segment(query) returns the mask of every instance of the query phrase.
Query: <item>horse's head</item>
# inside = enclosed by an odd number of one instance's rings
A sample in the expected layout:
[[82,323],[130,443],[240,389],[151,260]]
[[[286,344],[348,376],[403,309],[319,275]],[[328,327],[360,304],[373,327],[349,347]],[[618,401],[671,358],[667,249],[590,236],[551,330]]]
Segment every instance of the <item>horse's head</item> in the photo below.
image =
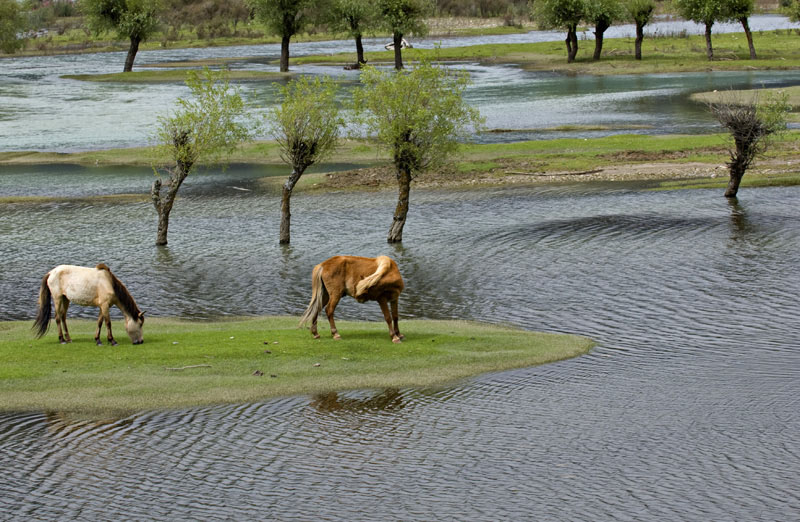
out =
[[135,345],[143,343],[143,336],[142,332],[144,320],[144,312],[139,312],[138,317],[125,317],[125,328],[133,344]]

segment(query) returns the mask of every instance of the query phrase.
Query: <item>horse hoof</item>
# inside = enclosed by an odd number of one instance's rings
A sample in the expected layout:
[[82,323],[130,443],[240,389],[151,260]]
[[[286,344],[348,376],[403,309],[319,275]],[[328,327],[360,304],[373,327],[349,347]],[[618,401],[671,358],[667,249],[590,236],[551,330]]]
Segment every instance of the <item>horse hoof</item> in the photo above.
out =
[[337,333],[338,334],[334,334],[333,337],[334,340],[341,340],[341,336]]
[[104,344],[100,341],[97,341],[96,344],[97,346],[101,346]]
[[118,344],[115,340],[113,341],[111,341],[111,345],[113,346],[117,346]]
[[314,339],[319,339],[320,337],[320,335],[318,334],[312,334]]
[[61,339],[60,344],[64,345],[68,344],[67,341],[63,340],[62,341]]
[[397,337],[396,337],[392,339],[392,342],[396,344],[400,344],[402,342],[401,338]]

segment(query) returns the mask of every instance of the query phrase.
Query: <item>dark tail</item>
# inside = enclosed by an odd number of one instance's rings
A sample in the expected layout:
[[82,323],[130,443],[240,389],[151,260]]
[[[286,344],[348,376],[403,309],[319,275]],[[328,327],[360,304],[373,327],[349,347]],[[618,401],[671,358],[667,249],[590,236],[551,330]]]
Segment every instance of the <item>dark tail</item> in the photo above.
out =
[[52,299],[51,292],[47,283],[49,273],[42,278],[42,282],[40,287],[38,303],[38,312],[33,327],[36,332],[36,337],[39,338],[43,336],[47,331],[49,327],[52,311]]

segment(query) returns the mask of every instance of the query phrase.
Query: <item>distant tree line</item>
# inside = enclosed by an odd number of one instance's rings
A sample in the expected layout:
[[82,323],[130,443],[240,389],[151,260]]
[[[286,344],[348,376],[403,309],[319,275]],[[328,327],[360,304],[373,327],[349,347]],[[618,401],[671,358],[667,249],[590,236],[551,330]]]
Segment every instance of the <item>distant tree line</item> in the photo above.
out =
[[[566,29],[567,62],[571,63],[576,59],[578,50],[577,28],[583,24],[592,27],[595,38],[595,47],[592,60],[600,60],[605,32],[613,23],[631,23],[636,26],[635,59],[641,59],[641,46],[643,39],[643,29],[651,20],[657,6],[656,0],[529,0],[530,15],[542,29]],[[716,22],[737,22],[741,23],[748,42],[751,59],[756,59],[756,53],[749,25],[749,19],[754,9],[754,0],[673,0],[670,6],[680,17],[705,26],[706,53],[709,60],[713,60],[712,27]],[[800,0],[793,0],[786,11],[792,17],[792,6],[796,5],[800,6]],[[796,12],[794,17],[800,17],[800,12]]]
[[[140,43],[159,33],[164,43],[181,38],[189,30],[202,39],[238,36],[257,38],[266,32],[280,37],[282,43],[280,66],[282,71],[288,70],[290,39],[301,33],[325,32],[354,38],[357,53],[356,68],[365,63],[361,41],[363,36],[389,33],[394,41],[396,69],[402,68],[401,49],[402,34],[425,35],[425,19],[432,16],[506,17],[507,23],[516,24],[518,20],[533,19],[541,29],[562,29],[566,31],[567,62],[576,60],[578,49],[578,27],[589,26],[594,34],[593,60],[601,59],[605,31],[614,24],[631,23],[636,26],[635,59],[641,59],[644,28],[651,20],[657,8],[674,12],[705,27],[706,52],[709,60],[713,60],[712,29],[716,22],[740,22],[749,44],[750,58],[755,60],[756,52],[748,22],[754,10],[754,0],[370,0],[142,0],[24,0],[0,0],[0,52],[12,53],[25,45],[20,37],[42,27],[55,28],[60,34],[71,28],[81,27],[87,34],[114,31],[118,38],[131,41],[124,71],[130,70]],[[781,11],[795,21],[800,20],[800,0],[781,0]],[[257,19],[262,25],[250,24]]]

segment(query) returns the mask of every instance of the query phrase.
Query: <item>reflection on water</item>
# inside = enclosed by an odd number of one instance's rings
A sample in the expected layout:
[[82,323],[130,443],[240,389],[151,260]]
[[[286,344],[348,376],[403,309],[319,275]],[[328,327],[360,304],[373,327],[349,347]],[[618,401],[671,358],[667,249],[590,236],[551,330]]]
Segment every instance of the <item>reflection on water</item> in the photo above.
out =
[[[298,194],[293,199],[293,243],[288,247],[278,246],[279,197],[237,169],[191,180],[173,213],[169,248],[154,248],[155,214],[148,203],[83,201],[0,205],[0,250],[5,256],[0,278],[0,319],[33,320],[40,275],[58,263],[109,264],[150,314],[201,317],[249,314],[300,314],[308,302],[312,266],[333,254],[390,255],[397,259],[407,286],[399,304],[402,317],[471,319],[590,336],[599,344],[588,356],[555,364],[481,376],[434,389],[371,390],[161,412],[143,412],[124,419],[89,422],[44,413],[0,414],[0,505],[2,519],[230,519],[575,520],[624,519],[649,520],[750,519],[790,520],[800,507],[795,481],[800,464],[793,440],[800,426],[795,400],[800,392],[799,312],[800,218],[798,188],[746,189],[732,202],[716,190],[648,192],[635,185],[582,185],[414,191],[402,247],[384,243],[397,195],[391,192]],[[77,195],[100,190],[92,170],[70,169],[58,179]],[[101,182],[110,193],[127,192],[140,182],[141,173],[106,173]],[[382,321],[379,310],[344,299],[337,311],[342,318]],[[53,173],[45,171],[15,178],[35,192],[46,193]],[[57,350],[58,344],[47,338],[32,343],[32,349]],[[91,317],[94,311],[74,306],[69,313]]]

